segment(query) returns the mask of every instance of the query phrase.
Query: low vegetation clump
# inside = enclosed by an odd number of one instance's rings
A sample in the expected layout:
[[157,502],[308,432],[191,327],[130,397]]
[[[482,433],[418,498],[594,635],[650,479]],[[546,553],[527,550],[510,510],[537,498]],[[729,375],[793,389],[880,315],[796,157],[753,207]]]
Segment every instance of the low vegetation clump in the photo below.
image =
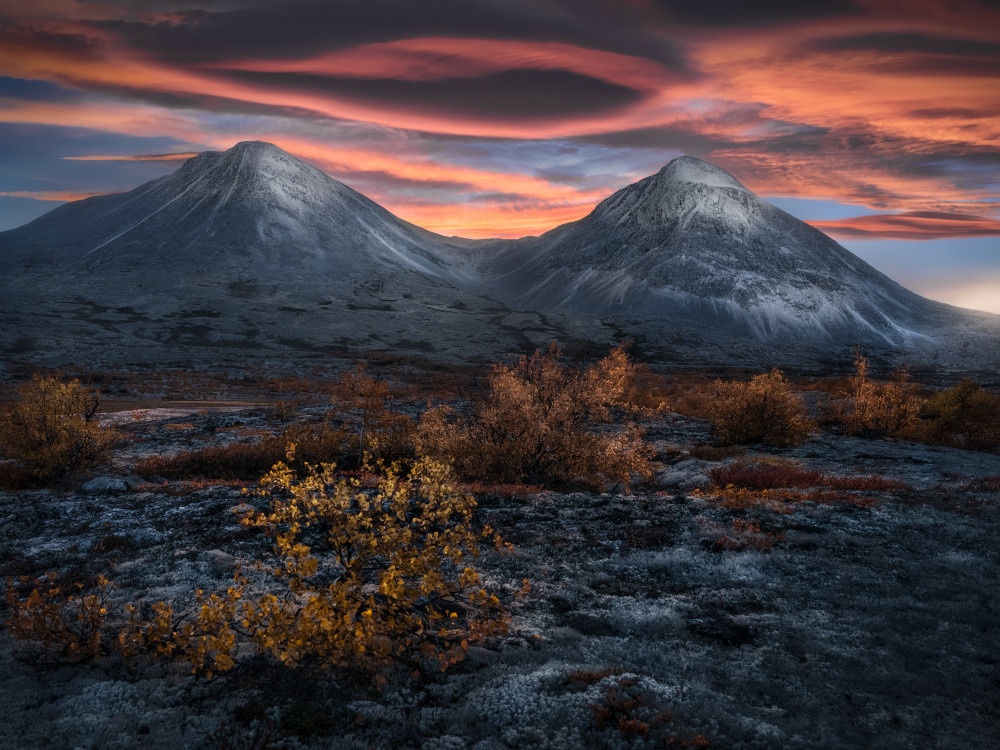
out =
[[58,480],[90,467],[108,457],[114,440],[114,432],[100,426],[95,419],[99,405],[99,398],[76,380],[61,384],[56,378],[36,376],[18,389],[18,399],[0,415],[0,447],[5,455],[42,482]]
[[793,513],[797,506],[804,502],[810,502],[821,505],[853,505],[867,507],[875,505],[876,501],[872,496],[852,494],[848,492],[825,489],[798,490],[792,489],[774,489],[754,490],[741,487],[729,486],[722,488],[711,486],[704,491],[695,490],[693,495],[711,497],[730,510],[736,511],[767,510],[783,514]]
[[336,461],[351,452],[352,445],[349,433],[325,424],[312,425],[295,425],[276,436],[267,436],[257,442],[237,442],[224,445],[207,446],[193,451],[187,451],[171,456],[151,456],[137,460],[134,467],[137,474],[147,479],[184,480],[196,479],[230,481],[254,481],[285,458],[288,444],[295,443],[297,447],[296,455],[300,466],[307,462],[316,464]]
[[261,481],[261,495],[270,501],[268,509],[243,516],[243,524],[265,531],[274,540],[274,561],[261,569],[266,579],[253,585],[239,572],[225,593],[194,592],[194,605],[177,609],[172,601],[130,605],[113,617],[108,613],[108,582],[101,577],[93,588],[57,586],[53,575],[23,596],[24,583],[7,582],[8,628],[15,639],[53,661],[72,662],[117,654],[132,663],[149,658],[183,662],[196,674],[209,678],[233,668],[241,660],[261,653],[290,668],[304,663],[370,674],[378,684],[398,671],[411,672],[433,665],[443,670],[463,659],[470,644],[506,632],[507,615],[497,596],[485,589],[470,564],[483,543],[503,544],[490,528],[474,531],[472,517],[475,500],[454,490],[446,465],[421,459],[404,475],[397,466],[379,466],[374,489],[365,489],[359,479],[338,477],[332,464],[293,470],[289,463],[279,462]]
[[753,377],[749,382],[726,382],[719,380],[714,382],[715,395],[705,405],[705,415],[712,423],[721,441],[725,443],[764,443],[777,446],[789,446],[801,444],[813,430],[804,402],[778,369]]
[[713,484],[720,487],[733,486],[757,490],[780,488],[791,488],[812,487],[822,484],[823,476],[819,471],[801,469],[795,462],[770,460],[752,462],[738,461],[728,465],[713,468],[708,475]]
[[6,623],[8,631],[22,649],[22,657],[42,664],[74,663],[95,659],[106,651],[108,644],[106,624],[111,583],[101,575],[89,586],[79,583],[68,585],[60,582],[56,573],[50,572],[40,579],[25,599],[20,599],[18,587],[12,579],[7,580],[5,600],[10,613]]
[[920,407],[920,416],[924,421],[922,431],[926,441],[976,450],[1000,452],[1000,396],[986,391],[978,384],[968,378],[953,387],[931,395]]
[[783,513],[791,512],[796,504],[806,501],[822,504],[846,503],[856,505],[870,505],[875,502],[872,497],[852,493],[867,492],[904,492],[911,489],[905,482],[869,475],[847,477],[829,476],[817,471],[802,469],[796,462],[785,459],[764,458],[747,461],[738,461],[728,465],[713,468],[708,475],[712,485],[703,493],[719,499],[724,506],[733,510],[745,510],[757,508],[766,508]]
[[716,487],[732,487],[749,490],[756,490],[824,487],[840,490],[873,491],[893,492],[906,490],[910,487],[903,482],[870,475],[849,477],[829,476],[818,471],[802,469],[796,462],[782,459],[765,458],[746,461],[737,461],[728,465],[716,467],[709,471],[708,477]]
[[866,438],[878,438],[903,435],[917,426],[919,404],[910,387],[907,371],[901,369],[894,372],[890,380],[883,382],[875,381],[870,377],[868,361],[858,352],[855,361],[855,373],[850,379],[850,390],[840,399],[834,402],[830,419],[835,423],[839,423],[845,433]]
[[471,415],[462,418],[447,406],[427,410],[418,424],[416,439],[418,452],[454,466],[461,478],[512,484],[554,484],[580,480],[601,488],[609,482],[621,483],[627,488],[634,477],[650,477],[650,449],[644,444],[640,429],[631,421],[609,428],[618,416],[628,417],[638,408],[634,400],[636,368],[621,347],[595,365],[585,368],[571,368],[563,363],[560,350],[553,344],[547,352],[536,351],[532,357],[521,357],[516,366],[496,365],[489,377],[487,395],[473,404]]
[[764,530],[758,520],[733,518],[727,528],[721,528],[716,531],[711,542],[713,551],[741,551],[752,549],[764,552],[769,552],[780,542],[784,540],[784,535],[779,532]]
[[[707,748],[710,744],[705,736],[689,731],[678,718],[640,687],[638,676],[622,675],[611,679],[605,678],[596,683],[603,687],[603,692],[597,702],[590,705],[593,716],[593,725],[596,730],[618,735],[626,742],[654,742],[660,747],[693,748]],[[571,684],[581,682],[583,678],[597,677],[600,673],[573,673],[567,677]]]

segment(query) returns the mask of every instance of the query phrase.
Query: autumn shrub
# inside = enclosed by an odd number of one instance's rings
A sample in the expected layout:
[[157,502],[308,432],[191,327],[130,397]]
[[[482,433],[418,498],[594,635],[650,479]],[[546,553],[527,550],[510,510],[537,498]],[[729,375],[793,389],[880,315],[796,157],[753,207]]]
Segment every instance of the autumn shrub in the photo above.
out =
[[788,446],[801,444],[813,430],[804,403],[778,369],[754,377],[748,382],[733,382],[715,381],[715,397],[706,405],[706,415],[724,443],[765,443],[777,446]]
[[26,582],[7,579],[5,600],[9,613],[6,624],[8,631],[23,652],[21,656],[37,663],[73,663],[94,659],[107,652],[109,644],[105,633],[111,583],[101,575],[91,587],[78,582],[70,585],[60,582],[56,573],[50,572],[42,580],[38,580],[26,598],[21,598],[19,589]]
[[340,411],[339,418],[348,417],[353,429],[353,451],[358,462],[364,454],[388,461],[411,458],[413,454],[413,442],[414,420],[389,408],[389,402],[394,400],[387,381],[367,374],[365,363],[358,363],[354,369],[341,374],[337,382],[333,387],[331,401]]
[[925,420],[922,431],[924,438],[932,442],[977,450],[1000,451],[1000,396],[984,391],[980,385],[969,379],[964,379],[959,384],[930,396],[920,407],[920,416]]
[[398,670],[409,673],[432,665],[443,670],[463,659],[470,644],[503,633],[509,620],[497,596],[485,589],[471,563],[484,543],[503,545],[490,528],[473,529],[474,499],[455,490],[448,467],[431,460],[420,460],[404,475],[396,465],[374,467],[376,487],[366,490],[358,478],[340,478],[332,464],[295,471],[288,461],[277,463],[261,482],[260,495],[270,501],[267,510],[247,512],[241,520],[247,527],[264,530],[273,540],[274,559],[260,568],[263,580],[252,583],[239,571],[225,593],[194,592],[193,602],[133,603],[112,618],[107,611],[107,582],[101,578],[96,588],[79,591],[56,585],[54,577],[38,582],[27,596],[9,581],[6,596],[10,634],[22,645],[68,660],[95,659],[114,651],[133,664],[149,659],[181,663],[197,675],[209,678],[228,671],[242,659],[263,653],[289,668],[305,663],[370,675],[379,683]]
[[[471,414],[463,418],[448,407],[430,408],[421,418],[415,435],[418,452],[453,465],[463,479],[515,484],[521,483],[540,484],[562,483],[581,479],[597,487],[616,481],[627,487],[634,476],[648,477],[650,450],[643,442],[640,429],[626,418],[635,408],[629,400],[636,370],[622,347],[614,350],[601,362],[586,368],[570,368],[563,363],[560,350],[554,343],[547,352],[536,351],[531,357],[521,357],[515,366],[496,364],[489,377],[487,395],[473,403]],[[610,427],[617,417],[625,417],[622,424]]]
[[855,373],[850,379],[850,390],[832,405],[833,421],[840,423],[845,433],[867,438],[877,438],[903,434],[916,425],[919,406],[910,389],[907,372],[901,369],[894,372],[890,380],[885,382],[874,381],[870,376],[867,360],[858,351],[855,361]]
[[82,470],[104,459],[109,453],[113,443],[114,433],[98,424],[95,419],[99,404],[98,396],[87,389],[77,380],[61,383],[53,377],[36,376],[17,390],[19,398],[0,415],[0,447],[5,455],[32,472],[43,481],[58,479]]
[[478,555],[481,542],[499,543],[491,529],[473,530],[474,498],[456,492],[447,465],[423,458],[404,476],[396,466],[382,465],[375,492],[361,490],[357,479],[336,479],[332,466],[310,467],[301,476],[281,463],[262,481],[263,493],[272,501],[270,510],[247,517],[244,522],[266,530],[275,539],[276,575],[287,588],[287,596],[267,595],[246,611],[244,624],[251,632],[259,649],[292,666],[309,657],[331,666],[362,667],[377,672],[397,663],[431,659],[443,668],[463,658],[469,643],[504,631],[507,619],[497,597],[483,589],[477,573],[467,562]]

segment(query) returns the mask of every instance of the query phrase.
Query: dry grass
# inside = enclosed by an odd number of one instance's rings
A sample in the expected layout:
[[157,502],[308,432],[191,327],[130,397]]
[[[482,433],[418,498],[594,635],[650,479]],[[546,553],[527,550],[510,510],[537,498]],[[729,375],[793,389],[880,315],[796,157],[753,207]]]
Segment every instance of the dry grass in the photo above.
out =
[[297,461],[316,464],[335,462],[350,453],[352,447],[349,434],[325,425],[299,425],[288,430],[280,436],[268,437],[254,443],[242,442],[219,446],[211,446],[170,456],[153,456],[138,460],[135,465],[135,472],[141,477],[171,480],[189,480],[194,479],[215,480],[252,481],[268,472],[272,465],[284,460],[289,446],[295,444]]
[[847,477],[829,476],[818,471],[803,469],[791,462],[768,461],[755,463],[737,462],[726,466],[716,467],[709,472],[709,478],[716,487],[732,487],[748,490],[782,489],[820,487],[848,491],[885,492],[900,492],[912,489],[906,483],[873,475]]

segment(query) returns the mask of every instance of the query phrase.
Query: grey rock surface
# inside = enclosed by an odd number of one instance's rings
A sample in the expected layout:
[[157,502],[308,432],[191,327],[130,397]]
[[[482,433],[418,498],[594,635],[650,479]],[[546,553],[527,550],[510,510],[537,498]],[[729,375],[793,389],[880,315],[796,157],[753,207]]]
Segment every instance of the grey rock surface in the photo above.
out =
[[125,493],[131,491],[131,485],[125,478],[118,477],[99,476],[88,481],[81,486],[81,490],[88,495],[119,494]]

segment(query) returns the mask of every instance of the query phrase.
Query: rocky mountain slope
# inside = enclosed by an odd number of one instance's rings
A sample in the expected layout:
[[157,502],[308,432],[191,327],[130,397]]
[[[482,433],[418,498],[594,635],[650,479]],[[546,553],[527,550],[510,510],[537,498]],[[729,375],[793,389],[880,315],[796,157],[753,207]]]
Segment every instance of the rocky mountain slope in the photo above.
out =
[[0,234],[1,347],[12,354],[83,357],[93,353],[144,360],[231,352],[235,355],[386,348],[467,360],[527,349],[551,339],[605,343],[632,337],[658,358],[750,364],[848,354],[855,344],[913,359],[985,368],[1000,358],[1000,318],[934,303],[904,289],[816,230],[761,200],[726,172],[690,156],[674,160],[656,174],[616,192],[583,219],[536,237],[478,242],[441,237],[406,222],[326,174],[270,144],[245,141],[224,152],[203,152],[173,173],[131,191],[67,204],[23,227]]
[[689,319],[723,325],[760,340],[795,339],[812,342],[874,339],[893,345],[920,345],[926,341],[925,321],[936,305],[900,286],[815,229],[760,199],[725,171],[692,157],[681,157],[650,176],[611,195],[582,220],[559,227],[540,237],[497,246],[480,261],[485,289],[512,306],[530,309],[565,309],[650,319]]

